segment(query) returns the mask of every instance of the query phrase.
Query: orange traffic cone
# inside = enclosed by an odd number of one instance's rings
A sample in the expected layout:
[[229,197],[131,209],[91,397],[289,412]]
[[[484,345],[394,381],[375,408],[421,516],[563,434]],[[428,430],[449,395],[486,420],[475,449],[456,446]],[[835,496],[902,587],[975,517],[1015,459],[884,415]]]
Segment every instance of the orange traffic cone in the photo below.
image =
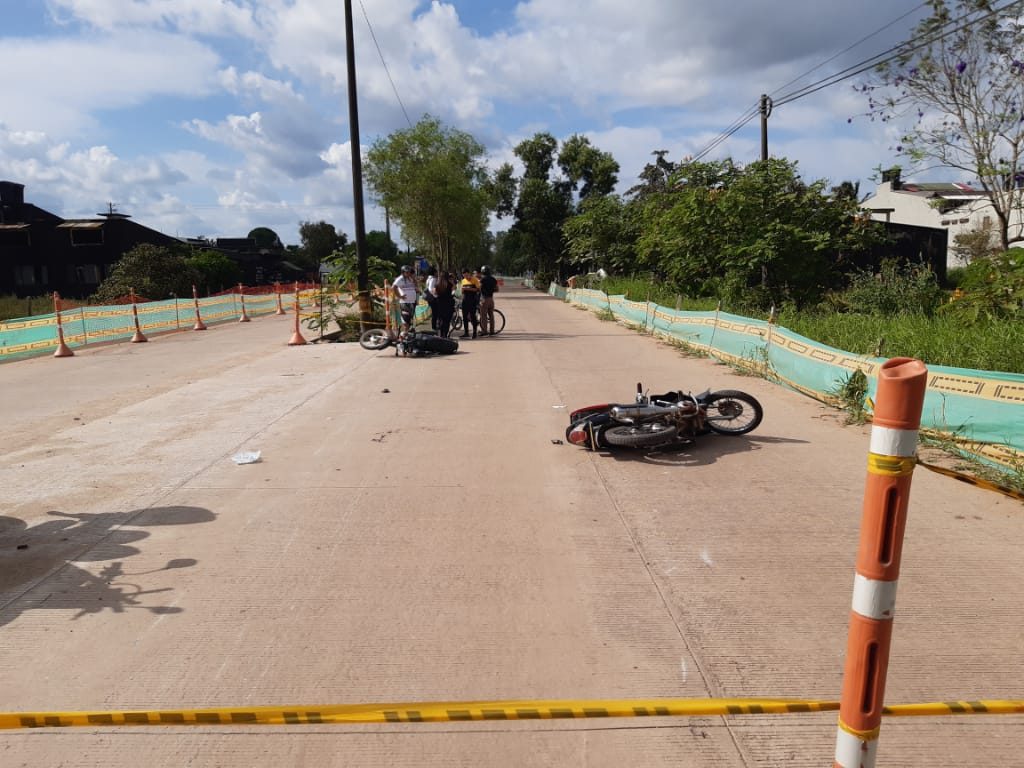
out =
[[288,344],[289,346],[304,345],[308,343],[302,335],[300,331],[300,308],[299,285],[297,281],[295,284],[295,300],[294,313],[295,317],[294,324],[294,332]]
[[132,343],[141,343],[148,342],[148,340],[142,332],[141,329],[138,317],[136,302],[136,298],[133,289],[130,289],[130,296],[132,307],[132,313],[134,322],[135,332],[131,340]]
[[240,283],[238,286],[240,296],[241,312],[238,322],[243,323],[250,322],[250,318],[247,316],[244,299],[244,286]]
[[53,357],[67,357],[74,356],[74,352],[69,348],[65,342],[62,325],[62,320],[60,312],[60,298],[58,293],[54,292],[53,297],[56,320],[58,340],[58,345]]
[[285,310],[284,310],[282,305],[280,283],[275,281],[276,303],[276,310],[275,315],[282,315],[286,314]]
[[194,331],[205,331],[207,328],[202,319],[200,313],[197,290],[195,285],[192,286],[193,292],[194,304],[195,310],[196,322],[193,328]]

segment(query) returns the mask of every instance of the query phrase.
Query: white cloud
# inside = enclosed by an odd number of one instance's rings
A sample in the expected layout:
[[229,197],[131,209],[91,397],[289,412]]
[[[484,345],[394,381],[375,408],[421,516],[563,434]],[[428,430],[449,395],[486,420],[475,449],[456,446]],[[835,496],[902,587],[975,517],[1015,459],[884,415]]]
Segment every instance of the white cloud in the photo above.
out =
[[236,36],[252,37],[257,29],[252,10],[257,3],[226,0],[46,0],[54,19],[62,23],[80,22],[105,30],[121,28],[174,28],[192,34],[229,37]]
[[118,33],[89,39],[58,38],[49,40],[6,38],[0,46],[0,67],[7,83],[17,83],[16,97],[5,99],[4,120],[11,127],[45,132],[51,135],[81,135],[99,127],[97,112],[134,106],[160,96],[198,97],[211,93],[219,55],[205,46],[183,37],[153,32]]

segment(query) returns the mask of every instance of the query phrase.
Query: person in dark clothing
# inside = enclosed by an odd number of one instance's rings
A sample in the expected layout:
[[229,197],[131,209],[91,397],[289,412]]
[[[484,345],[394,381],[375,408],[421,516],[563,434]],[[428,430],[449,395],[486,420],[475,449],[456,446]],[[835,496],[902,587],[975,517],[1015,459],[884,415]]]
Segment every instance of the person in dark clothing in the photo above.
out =
[[423,297],[431,310],[431,327],[433,331],[438,331],[438,325],[437,312],[434,303],[436,296],[435,292],[437,277],[437,268],[431,265],[426,272],[427,277],[423,293]]
[[437,331],[440,336],[447,338],[450,333],[451,322],[454,314],[454,299],[453,295],[454,285],[454,280],[452,275],[444,270],[440,270],[434,283],[434,296],[433,313],[437,320]]
[[492,275],[489,267],[485,265],[480,268],[480,293],[481,299],[479,308],[481,332],[482,336],[494,335],[494,294],[500,290],[496,278]]
[[468,337],[472,325],[472,338],[476,339],[478,328],[478,310],[480,294],[480,283],[468,268],[463,268],[460,286],[462,294],[463,338]]

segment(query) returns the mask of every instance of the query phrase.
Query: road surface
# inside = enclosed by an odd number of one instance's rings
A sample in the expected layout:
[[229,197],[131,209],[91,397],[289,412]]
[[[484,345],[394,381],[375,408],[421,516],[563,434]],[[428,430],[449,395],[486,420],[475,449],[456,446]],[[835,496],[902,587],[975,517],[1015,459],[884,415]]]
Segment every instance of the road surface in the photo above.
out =
[[[79,351],[72,359],[39,358],[0,366],[4,431],[0,458],[0,711],[136,710],[450,700],[769,696],[835,700],[839,698],[868,446],[868,428],[843,426],[842,415],[793,392],[677,350],[544,295],[510,286],[498,299],[509,321],[501,337],[464,341],[457,356],[409,360],[343,343],[289,347],[291,315]],[[836,713],[763,716],[421,724],[78,728],[5,731],[0,739],[0,764],[12,766],[626,766],[818,766],[831,764]],[[886,699],[889,703],[1023,697],[1024,539],[1021,504],[919,469],[913,483]],[[705,437],[689,450],[670,454],[593,454],[555,441],[562,438],[569,407],[630,397],[640,378],[654,389],[744,389],[764,403],[765,422],[748,438]],[[879,766],[1014,765],[1024,750],[1024,716],[886,719],[879,744]],[[261,462],[238,466],[231,457],[244,450],[261,451]]]

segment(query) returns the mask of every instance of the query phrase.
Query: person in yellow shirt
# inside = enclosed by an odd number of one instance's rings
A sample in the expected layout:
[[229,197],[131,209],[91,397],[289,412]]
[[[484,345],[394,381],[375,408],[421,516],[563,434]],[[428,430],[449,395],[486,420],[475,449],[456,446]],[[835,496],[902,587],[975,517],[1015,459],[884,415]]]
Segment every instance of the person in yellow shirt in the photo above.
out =
[[470,325],[472,324],[472,339],[477,338],[478,322],[478,310],[480,294],[480,282],[467,267],[462,269],[462,278],[460,285],[462,300],[463,330],[462,335],[463,339],[469,336]]

